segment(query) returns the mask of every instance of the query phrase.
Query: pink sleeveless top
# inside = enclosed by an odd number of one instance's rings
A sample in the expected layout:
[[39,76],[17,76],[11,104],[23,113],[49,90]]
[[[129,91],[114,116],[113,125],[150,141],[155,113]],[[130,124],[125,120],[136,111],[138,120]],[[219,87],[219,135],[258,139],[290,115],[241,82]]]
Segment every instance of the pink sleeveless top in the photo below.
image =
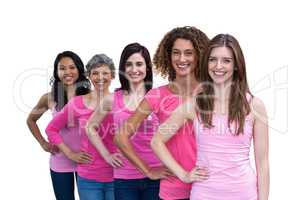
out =
[[253,128],[254,120],[249,116],[246,117],[244,127],[244,131],[238,135],[234,135],[234,124],[231,124],[229,129],[227,120],[229,116],[225,115],[214,114],[213,117],[212,123],[214,127],[210,128],[206,128],[201,122],[200,116],[194,120],[194,126],[196,134],[197,148],[197,159],[196,164],[200,167],[208,167],[210,176],[209,179],[202,182],[194,182],[192,186],[191,196],[191,200],[242,200],[257,200],[257,179],[254,171],[250,164],[249,153],[253,136]]
[[[185,170],[189,171],[195,166],[196,154],[196,148],[195,137],[193,128],[193,124],[190,122],[186,122],[177,132],[166,144],[167,147],[173,157]],[[179,96],[172,93],[167,85],[165,85],[160,87],[152,89],[146,94],[145,99],[151,108],[154,113],[158,116],[160,124],[170,117],[171,113],[184,101]],[[191,188],[191,184],[187,184],[182,182],[181,180],[174,176],[172,176],[165,179],[162,179],[160,183],[160,190],[159,197],[165,200],[184,199],[189,198]]]
[[[137,131],[130,139],[133,146],[136,152],[139,156],[142,159],[151,167],[158,167],[162,165],[158,158],[154,154],[150,146],[150,142],[152,138],[154,133],[158,127],[158,121],[157,117],[152,113],[140,126]],[[125,107],[123,100],[123,90],[119,90],[114,93],[113,114],[114,122],[116,130],[122,126],[123,124],[134,112]],[[136,168],[128,159],[124,158],[123,161],[123,167],[118,168],[114,168],[114,178],[121,179],[138,179],[145,178],[145,175]]]

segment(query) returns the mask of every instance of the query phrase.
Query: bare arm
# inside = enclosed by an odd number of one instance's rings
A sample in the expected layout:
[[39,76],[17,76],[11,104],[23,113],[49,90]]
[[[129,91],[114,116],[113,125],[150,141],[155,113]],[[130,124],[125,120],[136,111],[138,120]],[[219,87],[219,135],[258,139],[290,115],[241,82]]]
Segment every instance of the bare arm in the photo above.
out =
[[148,177],[153,180],[163,178],[169,175],[167,169],[163,168],[152,169],[138,156],[131,143],[130,138],[136,131],[140,125],[152,112],[152,111],[149,105],[146,100],[143,100],[140,104],[136,111],[122,126],[118,131],[118,132],[115,136],[114,141],[121,151],[130,161],[132,163],[143,173]]
[[178,163],[173,157],[167,148],[165,143],[174,136],[179,129],[183,126],[185,122],[189,120],[193,120],[196,114],[195,111],[194,100],[190,100],[185,103],[177,107],[177,108],[165,122],[159,126],[157,133],[154,136],[151,142],[151,146],[153,150],[160,159],[178,178],[187,183],[195,181],[200,181],[206,179],[207,177],[206,171],[197,167],[196,167],[190,172],[185,171]]
[[118,157],[120,156],[117,154],[111,154],[108,150],[103,142],[101,137],[99,135],[97,129],[98,131],[99,126],[105,117],[112,109],[112,102],[113,100],[111,96],[109,98],[105,98],[97,107],[92,115],[88,121],[86,125],[86,132],[89,139],[92,144],[94,145],[98,152],[105,160],[107,162],[114,167],[120,167],[122,166],[122,162]]
[[58,148],[53,145],[52,145],[43,137],[37,124],[37,122],[42,115],[49,109],[50,94],[48,93],[46,94],[44,94],[39,100],[37,104],[32,110],[28,116],[27,119],[27,125],[30,130],[32,134],[39,143],[42,148],[47,152],[54,153],[58,152]]
[[254,115],[255,115],[254,128],[254,147],[255,159],[258,182],[258,199],[261,200],[267,200],[269,195],[269,158],[268,153],[269,149],[268,128],[268,123],[266,110],[264,105],[263,102],[256,98],[254,98],[252,102],[252,106]]

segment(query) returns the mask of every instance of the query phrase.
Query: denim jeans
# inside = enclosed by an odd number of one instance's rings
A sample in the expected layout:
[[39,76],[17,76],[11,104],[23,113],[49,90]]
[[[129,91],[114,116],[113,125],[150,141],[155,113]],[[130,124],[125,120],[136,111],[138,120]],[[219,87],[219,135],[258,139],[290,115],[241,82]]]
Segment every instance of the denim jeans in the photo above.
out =
[[78,176],[77,183],[78,190],[80,198],[80,200],[114,200],[114,187],[113,182],[99,182],[94,180],[86,179],[82,177]]
[[77,176],[75,172],[56,172],[50,169],[51,178],[52,182],[53,189],[55,194],[56,200],[75,200],[74,192],[74,188],[75,182],[74,180],[76,176]]
[[116,179],[114,180],[115,192],[115,196],[116,200],[159,200],[159,180],[151,180],[148,178],[145,178],[141,179]]

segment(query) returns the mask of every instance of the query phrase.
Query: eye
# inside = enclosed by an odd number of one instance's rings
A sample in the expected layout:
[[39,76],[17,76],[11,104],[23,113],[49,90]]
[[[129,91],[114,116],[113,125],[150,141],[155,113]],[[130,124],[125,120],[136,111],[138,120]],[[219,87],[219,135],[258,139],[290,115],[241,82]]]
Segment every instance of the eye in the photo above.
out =
[[72,70],[76,69],[77,68],[73,65],[72,65],[68,67]]
[[138,62],[137,61],[136,66],[141,67],[139,66],[143,66],[143,62]]
[[217,59],[213,57],[210,57],[208,60],[208,62],[216,62]]
[[223,62],[227,64],[231,63],[231,59],[224,59]]
[[125,65],[125,67],[129,67],[132,66],[132,62],[126,62]]
[[185,54],[185,56],[192,56],[193,55],[193,51],[186,51]]
[[63,66],[59,66],[58,69],[61,70],[65,70],[65,67]]
[[93,75],[98,75],[98,72],[97,71],[93,71],[92,74]]
[[176,50],[173,50],[172,53],[172,55],[176,56],[180,55],[180,52]]

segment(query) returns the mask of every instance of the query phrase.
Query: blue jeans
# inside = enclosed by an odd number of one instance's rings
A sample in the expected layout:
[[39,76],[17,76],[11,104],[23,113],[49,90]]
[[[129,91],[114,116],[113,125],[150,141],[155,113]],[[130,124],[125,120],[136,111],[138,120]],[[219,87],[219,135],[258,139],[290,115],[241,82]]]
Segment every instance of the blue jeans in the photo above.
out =
[[151,180],[148,178],[145,178],[141,179],[116,179],[114,180],[115,192],[115,196],[116,200],[159,200],[159,180]]
[[78,176],[77,183],[78,190],[80,198],[80,200],[114,200],[114,187],[113,182],[100,182],[88,179]]
[[56,200],[75,200],[74,191],[74,177],[76,177],[77,176],[75,172],[56,172],[50,169],[51,178],[52,182],[53,189],[55,194]]

